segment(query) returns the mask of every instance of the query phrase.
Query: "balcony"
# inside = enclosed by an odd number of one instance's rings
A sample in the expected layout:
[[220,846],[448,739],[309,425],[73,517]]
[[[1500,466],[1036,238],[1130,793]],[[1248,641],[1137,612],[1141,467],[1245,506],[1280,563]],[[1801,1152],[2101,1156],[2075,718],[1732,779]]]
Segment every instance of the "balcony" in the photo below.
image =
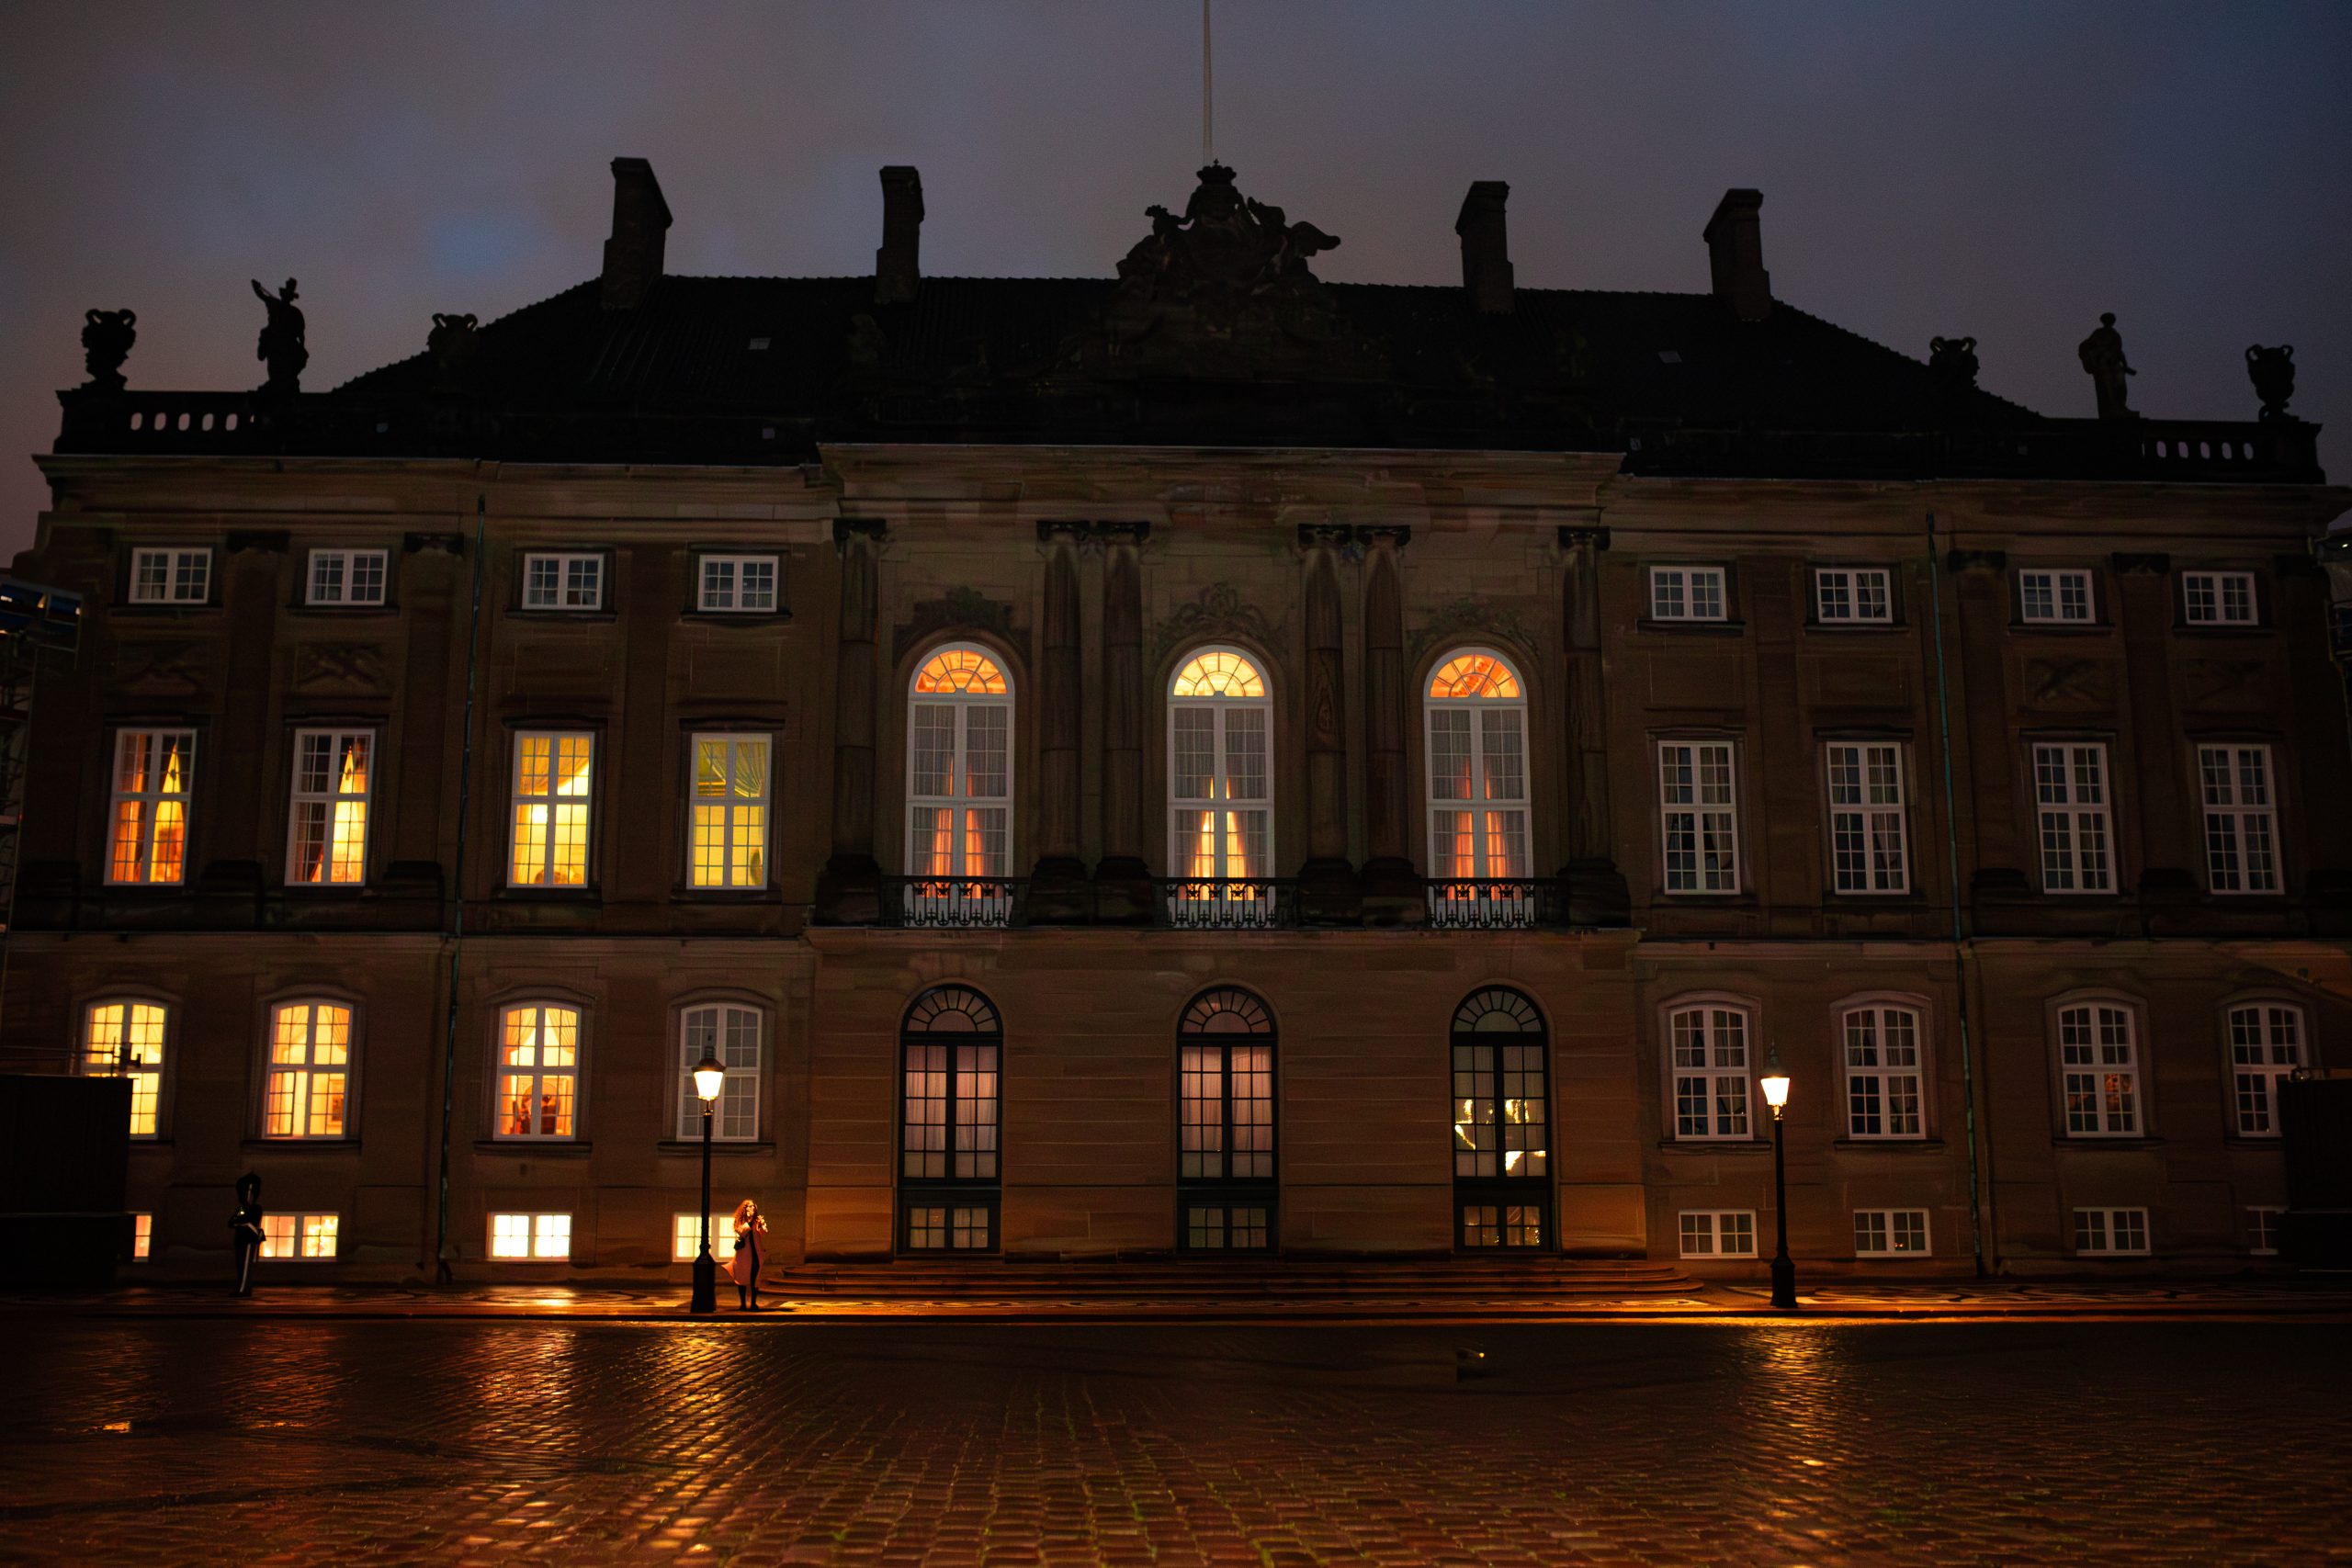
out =
[[1431,928],[1448,930],[1522,930],[1560,923],[1564,913],[1559,883],[1555,879],[1528,878],[1482,879],[1430,879],[1426,885],[1428,923]]
[[1270,930],[1296,925],[1295,884],[1289,879],[1172,878],[1157,880],[1158,906],[1163,924],[1178,930]]
[[883,878],[881,904],[882,923],[902,929],[940,930],[1001,929],[1026,924],[1027,878],[951,878],[899,876]]

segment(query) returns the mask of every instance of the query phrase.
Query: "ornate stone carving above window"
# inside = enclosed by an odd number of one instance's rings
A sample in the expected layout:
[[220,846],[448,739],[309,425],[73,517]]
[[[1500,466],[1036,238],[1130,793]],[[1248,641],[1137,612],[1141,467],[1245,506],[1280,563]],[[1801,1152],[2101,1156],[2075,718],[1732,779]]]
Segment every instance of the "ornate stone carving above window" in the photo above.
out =
[[1160,657],[1192,643],[1236,637],[1269,649],[1280,647],[1286,632],[1283,626],[1271,623],[1260,609],[1242,601],[1238,589],[1229,581],[1218,581],[1203,587],[1193,599],[1178,606],[1156,626],[1154,650]]
[[194,640],[149,643],[123,643],[115,649],[110,681],[115,689],[141,694],[181,694],[199,692],[208,685],[214,661],[212,646],[207,642]]
[[959,585],[934,598],[910,604],[907,619],[896,625],[894,647],[902,650],[928,642],[944,633],[979,633],[992,636],[1025,652],[1026,637],[1015,629],[1013,604],[991,599],[969,585]]
[[294,650],[292,681],[296,688],[308,691],[326,686],[379,694],[388,689],[387,660],[380,646],[367,643],[321,642],[298,644]]
[[1494,638],[1505,640],[1521,649],[1533,649],[1537,641],[1516,609],[1474,596],[1463,596],[1432,609],[1410,635],[1408,651],[1417,660],[1442,640],[1477,640]]

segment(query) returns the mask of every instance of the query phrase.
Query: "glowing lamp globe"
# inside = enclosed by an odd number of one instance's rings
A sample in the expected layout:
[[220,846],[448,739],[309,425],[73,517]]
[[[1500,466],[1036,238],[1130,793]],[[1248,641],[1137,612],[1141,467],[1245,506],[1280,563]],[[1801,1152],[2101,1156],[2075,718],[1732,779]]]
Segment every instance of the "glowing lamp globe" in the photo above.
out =
[[707,1105],[716,1100],[723,1090],[726,1068],[714,1055],[707,1055],[691,1071],[697,1096]]

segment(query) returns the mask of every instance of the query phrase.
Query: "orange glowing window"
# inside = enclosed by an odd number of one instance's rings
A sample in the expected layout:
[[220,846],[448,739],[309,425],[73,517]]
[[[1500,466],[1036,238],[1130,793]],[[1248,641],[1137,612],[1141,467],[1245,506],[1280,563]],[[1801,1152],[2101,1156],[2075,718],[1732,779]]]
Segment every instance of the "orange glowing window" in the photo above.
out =
[[1261,698],[1266,695],[1263,680],[1254,664],[1242,654],[1229,649],[1207,649],[1194,656],[1181,668],[1174,680],[1171,694],[1178,698],[1222,697],[1234,698]]
[[[1429,875],[1441,881],[1485,884],[1526,878],[1531,871],[1525,706],[1522,685],[1510,664],[1492,651],[1466,649],[1440,661],[1425,701],[1428,746]],[[1443,890],[1449,908],[1465,896],[1475,901],[1516,897],[1510,890],[1484,886]]]
[[977,648],[955,647],[940,650],[923,664],[915,677],[914,691],[920,694],[945,694],[1001,696],[1008,694],[1008,685],[1001,671],[992,659]]
[[577,1136],[579,1016],[577,1009],[554,1005],[530,1004],[508,1008],[502,1013],[495,1135],[503,1139],[570,1139]]
[[80,1069],[85,1076],[129,1077],[132,1089],[130,1119],[130,1134],[140,1139],[157,1136],[166,1019],[166,1008],[155,1003],[125,1000],[96,1003],[86,1011]]
[[1199,650],[1180,668],[1171,683],[1169,712],[1170,807],[1169,869],[1180,885],[1170,893],[1179,904],[1261,899],[1264,889],[1233,885],[1252,884],[1272,875],[1272,705],[1258,667],[1237,649],[1213,648]]
[[273,1014],[270,1062],[266,1084],[263,1134],[271,1138],[338,1138],[345,1136],[352,1012],[348,1007],[328,1002],[300,1002],[277,1006]]
[[691,805],[692,886],[702,888],[762,888],[767,885],[771,741],[767,736],[698,734],[692,739],[695,759],[694,797]]
[[184,880],[194,733],[187,729],[125,730],[118,732],[112,790],[111,837],[107,881],[118,884],[178,884]]
[[356,885],[365,881],[374,735],[372,730],[300,730],[296,736],[288,880],[296,885]]
[[920,897],[988,897],[989,889],[959,879],[995,879],[1009,874],[1013,709],[1008,680],[994,660],[980,648],[958,645],[940,649],[921,667],[913,682],[909,706],[907,871],[910,876],[946,879],[917,892]]
[[1432,699],[1468,699],[1517,700],[1522,697],[1519,679],[1510,666],[1498,656],[1480,652],[1458,654],[1443,662],[1435,672],[1429,694]]
[[588,733],[526,732],[517,736],[513,798],[510,886],[575,887],[586,885],[595,738]]

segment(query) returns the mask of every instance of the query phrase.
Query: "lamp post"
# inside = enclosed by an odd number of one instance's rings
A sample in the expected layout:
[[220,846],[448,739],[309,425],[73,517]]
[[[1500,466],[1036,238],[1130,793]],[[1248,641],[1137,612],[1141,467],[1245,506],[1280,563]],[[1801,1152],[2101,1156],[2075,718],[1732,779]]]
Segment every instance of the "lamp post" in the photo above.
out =
[[708,1052],[692,1071],[695,1091],[702,1104],[702,1192],[699,1214],[700,1247],[694,1264],[690,1314],[712,1314],[716,1312],[716,1264],[711,1248],[710,1223],[712,1122],[714,1106],[724,1087],[725,1066]]
[[1768,1055],[1767,1071],[1760,1080],[1761,1090],[1770,1110],[1773,1122],[1774,1183],[1777,1249],[1770,1265],[1771,1304],[1775,1309],[1795,1310],[1798,1304],[1795,1293],[1793,1265],[1789,1253],[1786,1213],[1783,1113],[1790,1095],[1791,1079],[1779,1065],[1776,1048]]

